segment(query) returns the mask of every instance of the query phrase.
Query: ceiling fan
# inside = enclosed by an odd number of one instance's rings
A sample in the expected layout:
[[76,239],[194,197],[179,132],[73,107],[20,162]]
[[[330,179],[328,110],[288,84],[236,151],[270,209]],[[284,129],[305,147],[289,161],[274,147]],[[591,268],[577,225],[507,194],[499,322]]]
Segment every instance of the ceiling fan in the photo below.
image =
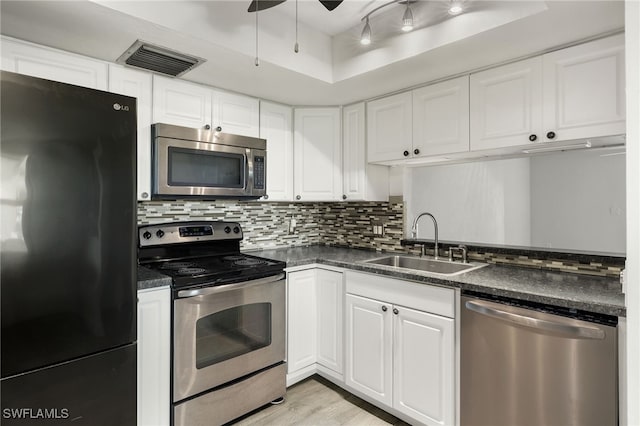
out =
[[[277,5],[286,1],[287,0],[252,0],[247,12],[252,12],[265,10]],[[341,4],[343,0],[318,0],[327,10],[332,11]]]

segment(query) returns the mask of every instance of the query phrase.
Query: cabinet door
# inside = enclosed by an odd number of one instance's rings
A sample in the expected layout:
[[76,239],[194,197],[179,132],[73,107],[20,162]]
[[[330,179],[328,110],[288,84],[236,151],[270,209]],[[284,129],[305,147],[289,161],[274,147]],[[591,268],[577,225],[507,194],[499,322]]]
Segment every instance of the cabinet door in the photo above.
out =
[[469,76],[465,76],[418,89],[413,91],[413,156],[419,156],[437,155],[460,152],[465,152],[469,150]]
[[322,365],[340,374],[343,374],[343,311],[344,307],[343,298],[343,273],[321,269],[317,269],[316,281],[317,291],[317,324],[318,328],[317,343],[317,362]]
[[7,38],[2,38],[1,50],[2,54],[2,69],[8,71],[45,79],[101,90],[107,90],[108,63],[53,49],[41,47],[28,43],[15,41]]
[[454,367],[454,319],[447,318],[399,306],[394,306],[394,369],[393,407],[426,425],[454,425],[455,408]]
[[229,93],[213,91],[213,117],[212,128],[221,127],[221,132],[254,137],[258,137],[260,132],[259,125],[259,100],[255,98]]
[[542,140],[541,128],[542,124],[542,60],[540,56],[531,59],[472,74],[470,78],[470,147],[473,151],[531,144],[530,138],[538,142]]
[[267,195],[263,198],[273,201],[293,201],[293,151],[292,128],[292,109],[286,106],[265,102],[260,102],[260,137],[267,140]]
[[287,305],[288,313],[288,345],[287,368],[290,373],[316,363],[316,332],[317,328],[316,309],[316,276],[315,269],[307,270],[289,273],[287,278],[288,286],[288,301]]
[[294,110],[294,185],[295,199],[303,201],[332,201],[341,199],[342,191],[342,174],[340,124],[341,113],[339,108],[303,108]]
[[211,125],[212,113],[212,90],[206,87],[184,81],[153,75],[153,122],[170,124],[194,128],[202,128],[207,125]]
[[624,34],[618,35],[543,55],[544,96],[543,102],[544,112],[544,121],[543,136],[545,141],[568,140],[621,134],[625,134],[625,67]]
[[346,310],[347,314],[346,327],[346,385],[390,407],[392,403],[392,330],[393,321],[391,305],[374,300],[347,294],[346,299]]
[[151,125],[152,103],[152,76],[151,74],[115,65],[109,65],[109,91],[137,98],[137,197],[139,201],[150,200],[151,182]]
[[138,292],[137,361],[137,424],[141,426],[170,426],[170,374],[171,370],[170,359],[171,302],[170,289],[166,287],[161,289],[147,290]]
[[368,162],[377,162],[402,159],[411,156],[412,150],[412,92],[407,92],[372,101],[367,103],[367,138]]
[[366,151],[365,124],[365,107],[364,102],[344,107],[343,112],[343,192],[342,199],[351,201],[355,200],[374,201],[388,201],[389,191],[389,173],[388,166],[372,165],[367,164]]

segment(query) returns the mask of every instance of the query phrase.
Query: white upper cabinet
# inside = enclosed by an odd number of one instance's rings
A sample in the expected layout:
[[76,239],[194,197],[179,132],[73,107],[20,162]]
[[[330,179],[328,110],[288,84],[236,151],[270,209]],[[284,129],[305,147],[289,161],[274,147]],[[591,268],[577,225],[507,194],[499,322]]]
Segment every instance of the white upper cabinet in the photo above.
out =
[[305,201],[333,201],[341,199],[342,193],[342,181],[341,140],[340,136],[341,124],[341,110],[337,108],[295,108],[294,113],[294,191],[296,200]]
[[259,121],[260,116],[259,111],[259,100],[255,98],[229,93],[217,91],[213,91],[213,111],[212,126],[214,129],[219,127],[221,132],[254,137],[259,137],[260,132]]
[[367,136],[368,162],[380,162],[405,158],[410,156],[412,152],[412,92],[406,92],[372,101],[367,103]]
[[151,184],[151,126],[152,104],[152,78],[151,74],[115,65],[109,65],[109,91],[115,93],[131,96],[137,98],[137,197],[139,201],[150,200]]
[[614,36],[550,53],[543,56],[544,106],[542,136],[544,141],[567,140],[621,134],[625,134],[625,89],[624,34]]
[[153,123],[163,123],[194,128],[206,128],[211,126],[212,112],[212,98],[213,90],[207,87],[180,80],[153,75]]
[[50,80],[101,90],[107,90],[107,83],[108,67],[107,63],[82,56],[11,39],[3,37],[1,46],[3,70]]
[[421,88],[413,91],[413,156],[426,156],[460,152],[465,152],[469,150],[469,76],[465,76]]
[[471,75],[470,91],[471,113],[471,150],[482,150],[624,134],[625,130],[625,114],[624,35],[617,35],[549,53],[535,58],[506,65]]
[[266,102],[260,102],[260,137],[267,140],[267,195],[263,198],[271,201],[293,201],[293,167],[292,108],[282,105]]
[[542,115],[542,57],[536,57],[531,59],[472,74],[470,78],[470,130],[471,134],[470,143],[471,150],[482,150],[529,144],[539,140]]
[[387,201],[389,196],[389,171],[387,166],[383,166],[368,164],[366,156],[365,115],[365,107],[364,102],[343,107],[343,192],[342,199],[350,201]]

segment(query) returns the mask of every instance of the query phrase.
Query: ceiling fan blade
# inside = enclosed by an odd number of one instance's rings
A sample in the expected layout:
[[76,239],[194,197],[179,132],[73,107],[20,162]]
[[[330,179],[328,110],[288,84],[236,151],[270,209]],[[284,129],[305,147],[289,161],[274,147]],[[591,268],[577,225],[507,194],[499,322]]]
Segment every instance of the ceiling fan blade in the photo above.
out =
[[252,0],[252,1],[247,11],[250,12],[260,11],[265,10],[282,3],[287,0]]
[[331,11],[338,7],[342,2],[344,0],[319,0],[322,4],[327,10]]

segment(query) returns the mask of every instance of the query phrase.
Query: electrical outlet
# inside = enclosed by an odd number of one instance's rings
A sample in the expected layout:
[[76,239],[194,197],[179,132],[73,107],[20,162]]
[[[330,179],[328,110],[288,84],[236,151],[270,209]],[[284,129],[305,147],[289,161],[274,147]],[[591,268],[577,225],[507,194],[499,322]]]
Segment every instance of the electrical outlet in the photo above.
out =
[[374,222],[373,224],[372,222],[372,232],[374,236],[384,236],[384,226],[383,224],[378,222]]
[[295,219],[291,219],[290,221],[289,219],[288,234],[291,235],[295,233],[296,224],[296,220]]

